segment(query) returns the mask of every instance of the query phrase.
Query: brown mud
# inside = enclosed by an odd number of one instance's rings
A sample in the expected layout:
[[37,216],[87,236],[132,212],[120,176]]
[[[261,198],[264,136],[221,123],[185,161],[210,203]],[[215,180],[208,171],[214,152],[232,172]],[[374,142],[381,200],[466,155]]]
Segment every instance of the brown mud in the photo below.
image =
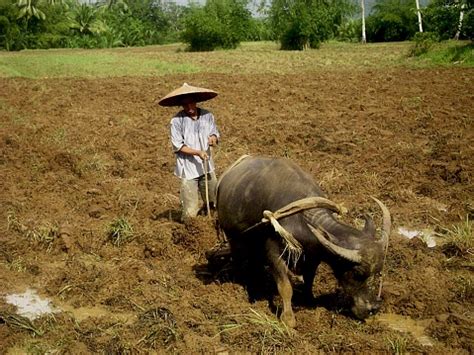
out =
[[[407,70],[407,69],[311,73],[303,75],[227,75],[213,74],[151,78],[77,79],[0,79],[0,352],[122,353],[131,352],[225,353],[246,352],[355,352],[470,353],[474,352],[472,258],[456,255],[441,246],[430,248],[419,238],[408,239],[397,233],[400,227],[416,230],[430,229],[439,232],[472,217],[474,199],[474,69]],[[225,270],[218,275],[208,269],[205,254],[217,241],[214,223],[203,215],[189,225],[179,224],[179,180],[173,176],[174,162],[168,136],[168,123],[175,109],[158,107],[154,101],[184,82],[217,90],[221,94],[215,99],[200,105],[214,112],[222,134],[222,143],[214,152],[219,174],[243,153],[290,157],[311,173],[332,199],[348,208],[347,221],[358,225],[364,213],[372,214],[380,225],[380,212],[369,197],[376,196],[388,206],[394,218],[386,267],[382,314],[406,318],[406,329],[377,316],[364,323],[352,318],[345,311],[327,300],[337,293],[336,281],[327,266],[321,267],[313,287],[318,304],[311,307],[294,302],[297,321],[296,331],[286,332],[266,300],[250,303],[245,289]],[[7,294],[24,292],[31,288],[61,311],[32,320],[30,329],[12,319],[16,308],[4,300]],[[128,222],[134,231],[115,246],[108,234],[109,225],[120,218]],[[417,332],[410,331],[410,322],[418,324]]]

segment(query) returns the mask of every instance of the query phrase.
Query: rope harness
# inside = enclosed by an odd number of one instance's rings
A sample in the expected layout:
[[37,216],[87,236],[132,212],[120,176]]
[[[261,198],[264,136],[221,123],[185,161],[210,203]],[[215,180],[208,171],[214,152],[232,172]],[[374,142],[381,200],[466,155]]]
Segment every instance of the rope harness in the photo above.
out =
[[341,212],[342,208],[333,202],[323,197],[308,197],[293,202],[281,208],[274,212],[267,210],[263,211],[263,217],[261,221],[246,229],[243,233],[249,232],[253,229],[265,224],[271,223],[274,229],[283,239],[285,243],[285,247],[280,257],[282,257],[285,253],[288,254],[288,260],[294,264],[295,266],[303,251],[301,245],[292,234],[282,227],[278,220],[282,218],[290,216],[305,210],[316,208],[325,208],[337,213]]

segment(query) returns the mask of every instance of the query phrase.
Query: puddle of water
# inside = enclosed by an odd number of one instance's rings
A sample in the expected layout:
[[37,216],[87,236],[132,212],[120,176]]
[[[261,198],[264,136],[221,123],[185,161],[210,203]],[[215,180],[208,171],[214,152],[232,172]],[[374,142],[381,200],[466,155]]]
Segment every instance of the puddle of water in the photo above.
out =
[[40,298],[36,291],[31,289],[28,289],[23,293],[6,295],[5,298],[6,302],[13,305],[17,306],[17,314],[21,315],[31,320],[41,317],[42,315],[57,312],[51,305],[49,300]]
[[31,320],[34,320],[46,314],[62,312],[63,311],[71,313],[78,322],[90,317],[108,317],[124,323],[131,323],[134,319],[135,315],[131,313],[123,313],[111,312],[104,308],[98,306],[90,307],[85,307],[75,308],[66,304],[57,304],[53,305],[50,300],[41,298],[34,289],[28,289],[23,293],[5,295],[5,301],[17,307],[17,314],[26,317]]
[[385,325],[394,330],[406,333],[410,333],[421,345],[426,346],[433,346],[435,341],[431,338],[425,334],[426,327],[430,324],[431,320],[414,320],[409,317],[395,314],[377,314],[373,319],[373,321],[377,321]]
[[408,239],[411,239],[416,237],[420,239],[430,248],[437,246],[442,244],[442,238],[438,237],[434,231],[434,230],[430,228],[426,228],[420,231],[418,230],[410,230],[404,227],[398,227],[398,234]]

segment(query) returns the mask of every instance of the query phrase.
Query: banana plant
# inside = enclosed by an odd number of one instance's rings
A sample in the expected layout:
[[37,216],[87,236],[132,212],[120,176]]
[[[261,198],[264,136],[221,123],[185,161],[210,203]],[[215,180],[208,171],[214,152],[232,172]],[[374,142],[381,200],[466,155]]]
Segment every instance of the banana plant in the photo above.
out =
[[42,0],[18,0],[17,5],[19,9],[18,19],[22,18],[26,18],[27,22],[33,17],[34,17],[40,20],[45,20],[46,17],[44,13],[39,7],[41,4]]

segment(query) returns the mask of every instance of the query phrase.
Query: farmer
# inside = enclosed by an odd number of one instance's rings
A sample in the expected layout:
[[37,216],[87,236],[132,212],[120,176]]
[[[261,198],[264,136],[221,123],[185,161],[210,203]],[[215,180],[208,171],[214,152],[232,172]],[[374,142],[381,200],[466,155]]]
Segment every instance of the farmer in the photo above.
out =
[[199,201],[199,194],[208,207],[215,208],[216,196],[215,196],[217,181],[210,147],[217,145],[219,138],[219,134],[213,114],[207,110],[197,107],[196,103],[212,99],[218,94],[214,91],[189,85],[185,83],[181,87],[169,93],[158,102],[161,106],[182,106],[182,110],[177,113],[171,120],[170,127],[171,142],[176,159],[175,175],[181,179],[180,198],[182,210],[181,220],[184,222],[190,218],[196,217],[201,208]]

